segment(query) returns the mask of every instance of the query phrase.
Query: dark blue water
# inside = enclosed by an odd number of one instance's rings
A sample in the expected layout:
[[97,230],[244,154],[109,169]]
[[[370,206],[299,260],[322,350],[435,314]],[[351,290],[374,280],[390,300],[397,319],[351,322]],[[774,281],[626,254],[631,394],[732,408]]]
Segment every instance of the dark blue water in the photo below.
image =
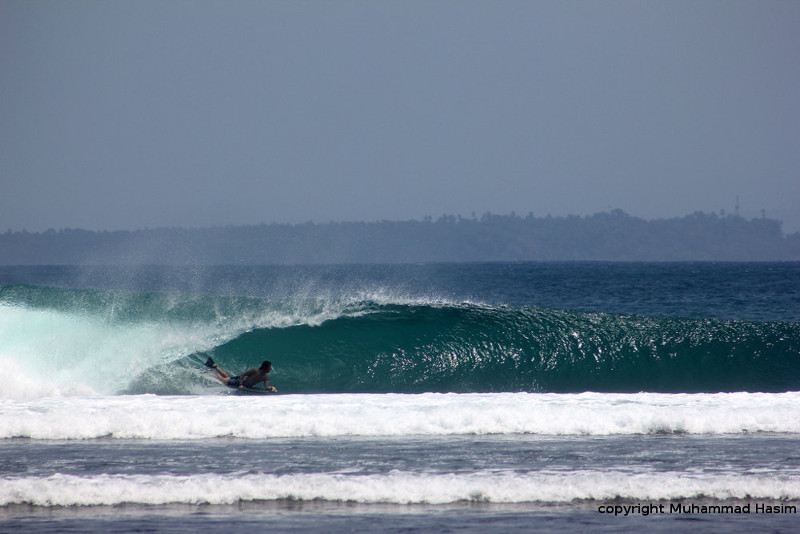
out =
[[383,294],[389,297],[474,302],[639,315],[696,318],[709,317],[747,321],[800,321],[800,263],[587,263],[519,263],[396,265],[311,266],[126,267],[122,266],[90,267],[50,266],[0,267],[0,285],[28,284],[73,288],[121,289],[189,294],[276,297],[320,296],[330,298]]

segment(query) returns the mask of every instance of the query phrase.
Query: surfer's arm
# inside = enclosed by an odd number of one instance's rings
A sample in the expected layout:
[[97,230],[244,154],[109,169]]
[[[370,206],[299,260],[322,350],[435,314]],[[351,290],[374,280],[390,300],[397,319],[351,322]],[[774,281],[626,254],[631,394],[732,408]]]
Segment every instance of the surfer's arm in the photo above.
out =
[[273,386],[272,387],[269,383],[268,377],[265,377],[263,381],[264,381],[265,388],[268,392],[269,391],[277,393],[277,389]]

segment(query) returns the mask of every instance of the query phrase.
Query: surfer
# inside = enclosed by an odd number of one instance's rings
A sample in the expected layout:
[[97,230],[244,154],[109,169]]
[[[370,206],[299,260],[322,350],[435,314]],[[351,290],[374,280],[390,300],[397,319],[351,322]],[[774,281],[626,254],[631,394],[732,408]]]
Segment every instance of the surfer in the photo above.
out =
[[225,385],[229,387],[242,389],[247,388],[251,388],[263,381],[266,391],[277,392],[277,389],[269,384],[268,375],[272,368],[272,364],[268,361],[264,361],[259,368],[250,369],[244,372],[240,376],[231,377],[223,370],[218,367],[210,357],[204,364],[214,370],[214,377]]

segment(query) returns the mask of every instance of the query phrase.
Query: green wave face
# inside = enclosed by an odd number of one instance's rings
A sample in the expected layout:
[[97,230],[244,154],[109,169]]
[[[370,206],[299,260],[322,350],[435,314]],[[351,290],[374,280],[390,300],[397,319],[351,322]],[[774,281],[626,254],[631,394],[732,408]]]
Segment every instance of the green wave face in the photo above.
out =
[[0,287],[0,353],[37,372],[62,373],[69,380],[90,375],[92,384],[113,383],[115,392],[177,394],[219,392],[219,384],[197,369],[209,356],[232,375],[270,360],[275,365],[270,381],[282,392],[485,392],[508,391],[563,392],[699,392],[800,390],[800,325],[794,323],[745,322],[705,319],[680,319],[578,312],[530,307],[489,306],[440,302],[388,302],[323,299],[269,299],[48,289],[25,286]]
[[238,370],[270,358],[277,368],[272,381],[288,392],[464,392],[517,391],[560,392],[596,391],[615,392],[659,391],[664,392],[780,391],[800,389],[800,329],[797,324],[666,319],[579,313],[531,308],[492,308],[473,306],[386,305],[362,316],[336,318],[317,326],[302,325],[286,328],[267,328],[250,331],[208,352],[219,364]]

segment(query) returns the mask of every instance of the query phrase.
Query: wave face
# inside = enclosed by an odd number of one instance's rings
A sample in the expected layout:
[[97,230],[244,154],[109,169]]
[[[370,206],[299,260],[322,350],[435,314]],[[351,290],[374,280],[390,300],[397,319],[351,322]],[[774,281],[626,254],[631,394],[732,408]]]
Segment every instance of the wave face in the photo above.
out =
[[208,393],[221,388],[196,368],[210,355],[223,369],[236,374],[269,358],[275,366],[271,381],[282,392],[317,393],[520,392],[708,392],[755,391],[772,392],[800,390],[800,325],[796,323],[666,318],[568,311],[527,306],[498,306],[430,300],[394,299],[380,295],[361,295],[356,299],[324,298],[250,298],[43,288],[21,285],[0,288],[0,358],[4,366],[0,396],[11,398],[92,393]]
[[797,325],[783,324],[738,323],[730,321],[661,319],[528,308],[504,308],[469,305],[366,305],[364,315],[339,317],[317,326],[303,325],[281,329],[257,328],[211,350],[214,358],[236,368],[258,359],[260,354],[280,355],[280,379],[287,390],[309,392],[423,392],[529,391],[552,392],[602,391],[613,392],[658,391],[662,392],[781,391],[800,389],[800,330]]

